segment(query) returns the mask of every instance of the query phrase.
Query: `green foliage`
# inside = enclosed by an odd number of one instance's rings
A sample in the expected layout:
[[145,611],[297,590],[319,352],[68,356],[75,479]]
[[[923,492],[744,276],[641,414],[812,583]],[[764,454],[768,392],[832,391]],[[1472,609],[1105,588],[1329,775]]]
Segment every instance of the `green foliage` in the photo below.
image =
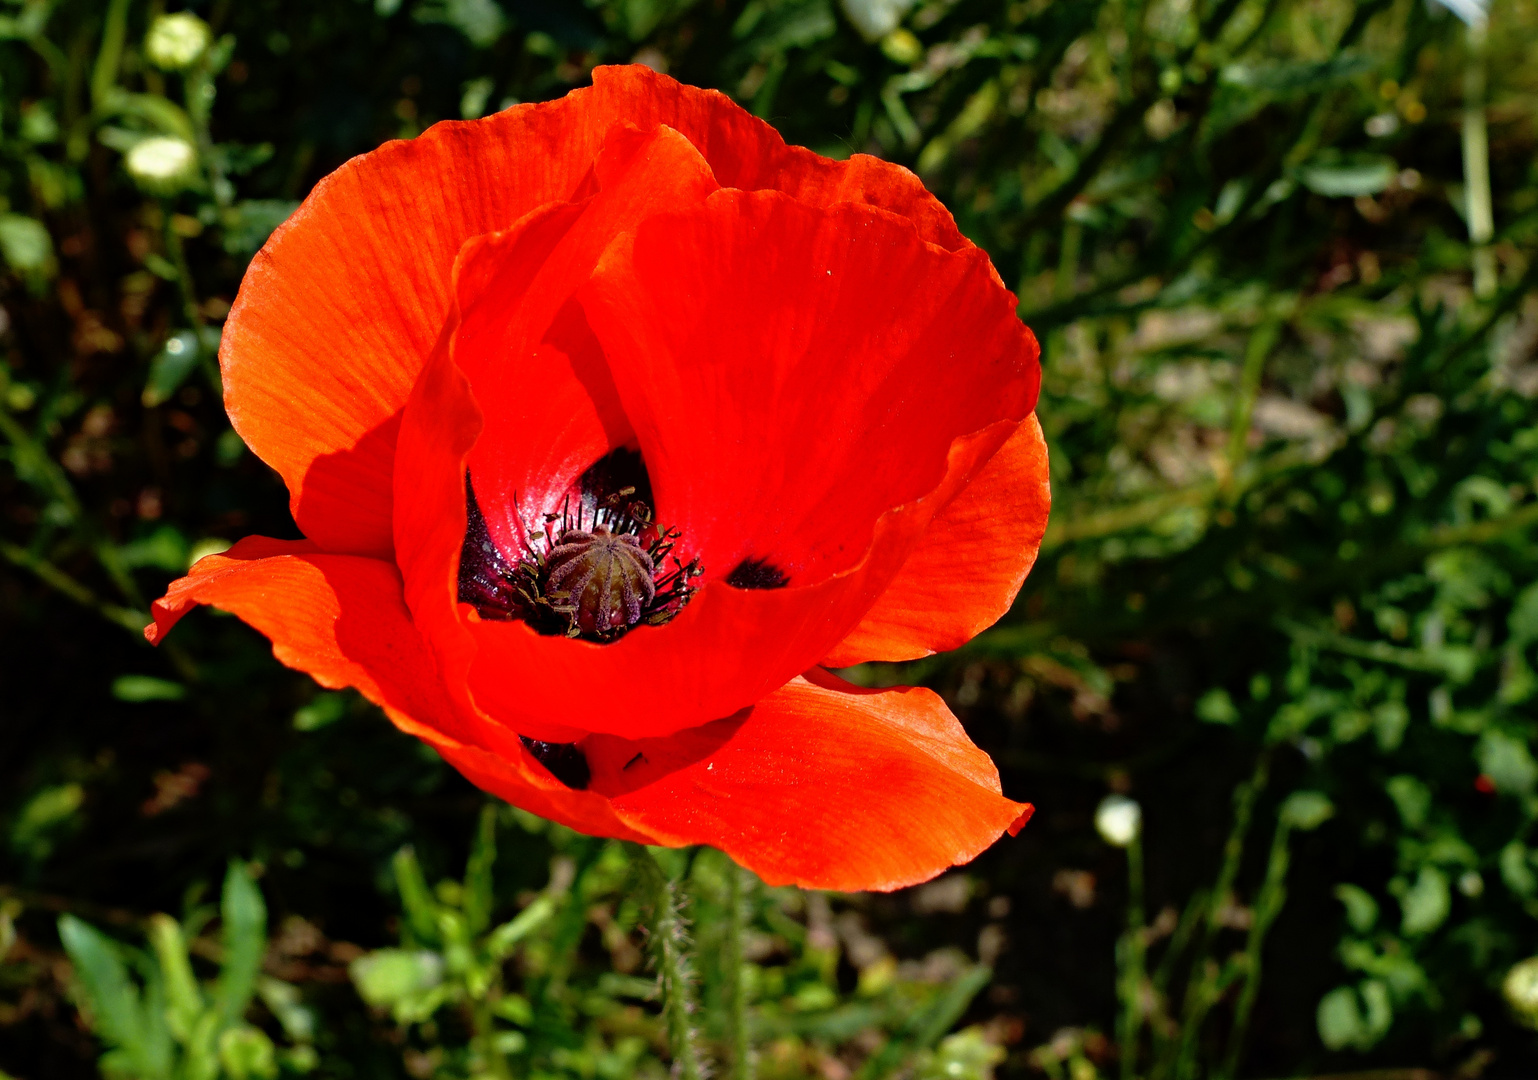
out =
[[[883,948],[864,956],[857,992],[841,993],[837,976],[840,954],[826,898],[758,887],[734,896],[732,881],[747,876],[715,852],[681,853],[596,841],[518,814],[519,821],[549,838],[554,850],[549,881],[504,922],[493,917],[503,906],[485,884],[497,859],[497,823],[507,812],[484,808],[463,880],[443,880],[430,889],[410,848],[397,852],[392,865],[402,912],[402,946],[370,950],[351,961],[348,971],[361,999],[402,1027],[445,1075],[563,1077],[665,1075],[671,1060],[682,1074],[704,1075],[710,1061],[738,1061],[734,1028],[743,1025],[745,1045],[757,1044],[762,1076],[799,1076],[836,1046],[861,1055],[860,1077],[883,1077],[908,1067],[926,1076],[987,1077],[1001,1051],[977,1028],[947,1035],[988,982],[990,969],[947,958],[940,976],[903,974]],[[594,911],[603,912],[603,937],[613,945],[613,969],[577,974],[579,940]],[[734,933],[768,946],[757,961],[740,961],[732,971]],[[633,974],[642,958],[629,939],[644,927],[654,977]],[[735,929],[727,910],[736,903],[744,916]],[[451,1016],[463,1039],[447,1037]]]
[[[130,951],[86,922],[66,913],[58,922],[59,937],[74,969],[77,999],[98,1038],[109,1048],[99,1063],[104,1076],[138,1080],[277,1080],[280,1060],[290,1072],[307,1073],[315,1064],[312,1014],[301,1004],[296,987],[257,974],[267,945],[265,904],[246,867],[233,862],[226,877],[220,911],[222,931],[220,971],[213,984],[201,984],[195,974],[183,925],[169,915],[159,914],[149,920],[150,954]],[[268,1033],[244,1020],[259,986],[262,999],[293,1044],[279,1053]]]
[[84,800],[84,790],[77,782],[40,789],[22,808],[11,828],[10,842],[12,849],[34,861],[43,861],[53,851],[55,834],[68,828]]

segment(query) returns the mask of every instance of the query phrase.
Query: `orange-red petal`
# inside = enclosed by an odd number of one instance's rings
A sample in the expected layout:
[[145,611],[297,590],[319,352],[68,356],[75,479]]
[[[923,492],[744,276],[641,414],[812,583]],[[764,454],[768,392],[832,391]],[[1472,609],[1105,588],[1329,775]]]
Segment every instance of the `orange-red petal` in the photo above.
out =
[[909,220],[867,207],[812,208],[776,192],[716,191],[699,208],[651,217],[611,248],[581,296],[645,458],[661,521],[681,531],[680,550],[703,559],[706,581],[726,579],[744,563],[769,564],[790,584],[816,583],[861,561],[881,514],[929,494],[945,474],[951,442],[996,423],[1021,421],[1034,406],[1040,377],[1034,341],[1016,316],[1014,298],[996,282],[987,255],[974,248],[952,253],[924,242]]
[[662,739],[634,741],[594,735],[583,743],[593,773],[592,790],[608,795],[618,818],[670,845],[703,843],[718,847],[771,883],[840,890],[889,890],[924,881],[979,854],[1005,833],[1015,834],[1032,813],[1032,807],[1004,798],[992,760],[974,745],[938,696],[918,687],[865,691],[815,669],[761,701],[745,714]]
[[444,691],[432,658],[409,620],[396,568],[381,559],[317,553],[311,544],[252,537],[221,555],[205,557],[153,607],[155,622],[145,633],[155,642],[194,604],[209,604],[237,615],[272,640],[274,655],[286,665],[306,672],[322,685],[334,689],[352,687],[380,706],[399,729],[423,739],[477,784],[526,809],[590,833],[657,842],[616,818],[604,796],[573,790],[552,777],[527,753],[514,733],[459,709]]
[[317,553],[310,544],[251,538],[222,555],[205,558],[155,606],[156,624],[145,632],[155,641],[193,604],[211,604],[238,615],[272,640],[276,657],[331,688],[354,687],[382,708],[400,729],[425,740],[472,782],[520,807],[588,833],[667,845],[712,843],[771,882],[844,890],[896,888],[917,883],[976,856],[1005,832],[1015,834],[1030,816],[1032,807],[1003,798],[996,770],[934,693],[920,689],[861,690],[818,670],[796,679],[740,715],[662,739],[629,740],[599,734],[581,743],[593,773],[589,789],[577,792],[556,780],[530,756],[510,731],[462,710],[444,692],[432,658],[408,618],[396,571],[382,560]]
[[289,484],[293,514],[303,532],[327,550],[384,556],[391,550],[391,474],[400,412],[450,310],[451,269],[461,245],[472,236],[504,229],[541,204],[580,197],[596,156],[615,124],[675,127],[697,147],[723,184],[782,189],[811,204],[860,201],[911,217],[926,239],[952,249],[967,247],[949,215],[910,172],[868,157],[838,163],[784,144],[777,133],[719,93],[687,87],[640,66],[595,69],[593,87],[548,103],[515,107],[481,121],[440,123],[418,139],[393,142],[352,160],[319,183],[302,206],[253,260],[225,327],[221,353],[228,410],[241,437]]
[[951,215],[910,170],[868,155],[857,154],[844,161],[829,160],[802,147],[787,146],[773,126],[747,112],[724,94],[685,85],[640,65],[596,67],[592,90],[575,92],[568,100],[581,100],[590,117],[619,119],[644,129],[664,124],[681,132],[699,149],[722,186],[747,190],[779,190],[810,206],[827,207],[842,203],[857,203],[877,207],[910,219],[925,240],[952,251],[973,246],[959,232]]
[[[629,737],[659,736],[730,715],[810,667],[850,631],[891,580],[930,520],[996,451],[1034,404],[1039,376],[1033,343],[981,251],[951,253],[922,241],[909,222],[878,210],[847,205],[818,211],[778,194],[722,190],[696,210],[646,219],[632,248],[617,240],[582,295],[650,473],[660,521],[681,530],[680,551],[704,558],[705,587],[674,622],[642,628],[607,646],[542,636],[521,622],[472,621],[476,647],[468,679],[477,704],[509,725],[548,721]],[[435,484],[437,508],[420,516],[420,528],[440,530],[439,561],[451,546],[452,463],[444,460],[434,481],[413,479],[397,488],[402,508]],[[734,569],[760,560],[788,579],[778,588],[737,589]],[[417,611],[416,571],[407,566],[408,596]],[[402,445],[401,475],[419,464]]]
[[1046,529],[1050,500],[1047,449],[1039,423],[1033,415],[1020,427],[956,499],[933,520],[901,571],[852,633],[823,660],[830,667],[842,667],[862,662],[910,660],[961,646],[998,620],[1010,607],[1037,556]]
[[[526,532],[545,527],[539,515],[560,508],[561,498],[581,473],[609,451],[634,442],[634,433],[622,408],[600,345],[574,296],[614,237],[657,211],[693,205],[718,188],[706,162],[681,134],[665,126],[646,133],[622,124],[611,131],[593,167],[597,193],[577,204],[553,204],[506,231],[467,242],[456,269],[459,324],[454,333],[453,354],[485,416],[485,427],[467,459],[478,502],[492,537],[513,562],[523,552]],[[516,520],[514,497],[525,520]]]

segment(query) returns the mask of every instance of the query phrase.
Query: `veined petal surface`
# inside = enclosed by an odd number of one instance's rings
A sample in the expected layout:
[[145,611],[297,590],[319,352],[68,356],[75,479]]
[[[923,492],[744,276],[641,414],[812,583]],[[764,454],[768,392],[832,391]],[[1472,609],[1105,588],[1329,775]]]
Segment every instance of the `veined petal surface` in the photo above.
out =
[[251,263],[224,330],[220,353],[230,417],[247,444],[285,479],[300,530],[328,550],[386,556],[392,540],[390,497],[399,415],[449,313],[453,262],[467,239],[507,228],[542,204],[582,198],[590,184],[594,160],[616,125],[673,127],[694,145],[724,185],[789,191],[810,205],[865,202],[910,217],[928,240],[952,249],[968,247],[946,211],[908,170],[862,155],[840,163],[785,144],[775,130],[718,93],[691,87],[633,65],[595,68],[593,86],[552,102],[516,106],[483,120],[441,122],[416,139],[392,142],[351,161],[321,181]]

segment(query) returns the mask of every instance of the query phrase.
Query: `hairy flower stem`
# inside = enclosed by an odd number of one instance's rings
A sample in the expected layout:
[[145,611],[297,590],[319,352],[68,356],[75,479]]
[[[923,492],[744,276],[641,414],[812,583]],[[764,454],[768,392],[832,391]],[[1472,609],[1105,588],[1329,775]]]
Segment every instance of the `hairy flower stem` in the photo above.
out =
[[645,892],[644,902],[651,908],[650,944],[658,972],[663,1011],[676,1075],[685,1080],[703,1080],[707,1073],[700,1047],[700,1037],[692,1022],[697,1009],[694,999],[694,974],[689,953],[691,944],[682,911],[679,889],[648,850],[640,845],[627,844]]
[[743,936],[747,919],[747,872],[733,863],[728,867],[728,918],[724,957],[728,1011],[728,1040],[731,1057],[731,1080],[753,1080],[755,1070],[748,1029],[747,992],[743,979]]

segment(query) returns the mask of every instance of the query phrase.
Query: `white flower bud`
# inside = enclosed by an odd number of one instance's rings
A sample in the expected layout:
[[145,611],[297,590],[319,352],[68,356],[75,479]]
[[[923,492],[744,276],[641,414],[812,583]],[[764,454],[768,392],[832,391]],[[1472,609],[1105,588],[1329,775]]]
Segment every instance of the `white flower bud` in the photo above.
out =
[[1108,796],[1100,803],[1095,815],[1096,828],[1107,843],[1119,847],[1127,847],[1139,836],[1141,827],[1141,808],[1139,803],[1125,796],[1113,794]]
[[152,64],[165,71],[180,71],[191,67],[206,51],[212,40],[211,30],[206,22],[191,12],[178,12],[157,17],[149,29],[144,42],[145,55]]
[[134,145],[125,156],[125,164],[129,173],[142,189],[152,194],[171,195],[185,188],[196,175],[197,157],[195,149],[188,141],[176,137],[158,136],[145,139]]

